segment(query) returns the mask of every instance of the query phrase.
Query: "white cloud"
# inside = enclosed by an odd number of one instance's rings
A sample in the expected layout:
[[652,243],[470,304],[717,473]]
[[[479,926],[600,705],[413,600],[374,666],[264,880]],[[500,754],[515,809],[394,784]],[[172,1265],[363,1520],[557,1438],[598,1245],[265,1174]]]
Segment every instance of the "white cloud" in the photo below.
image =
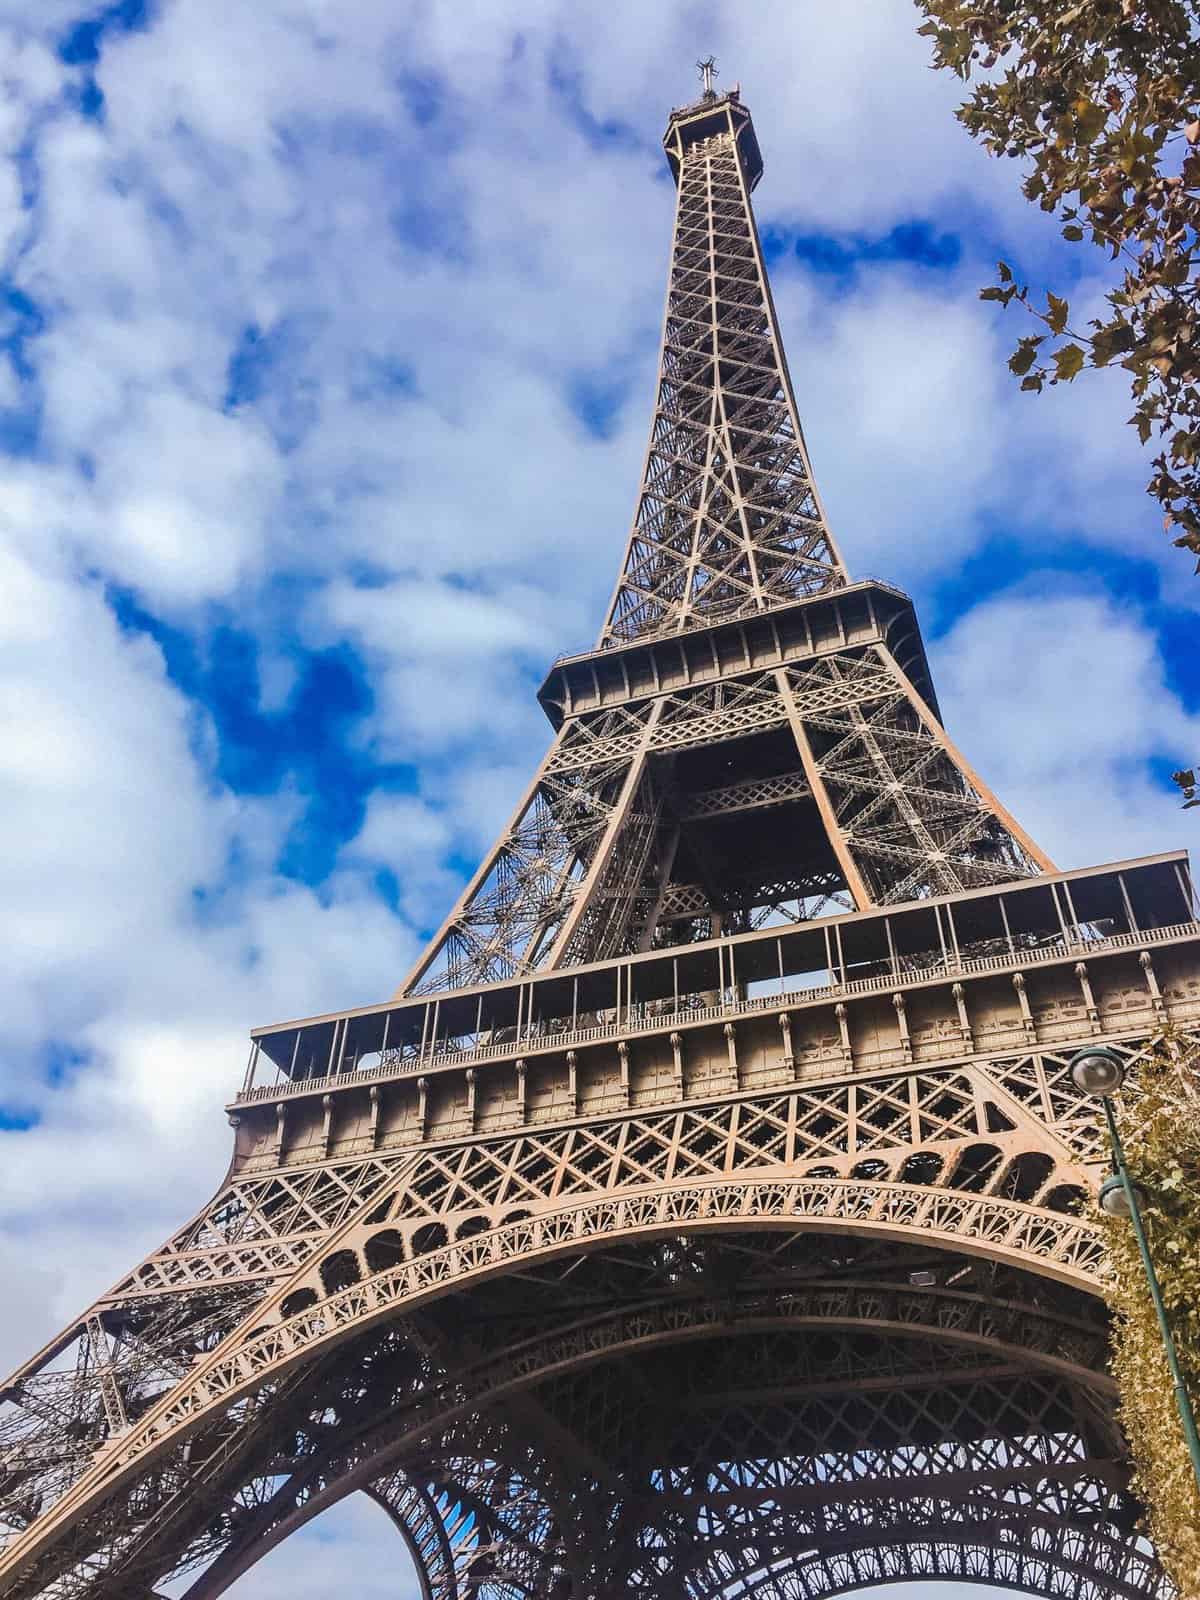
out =
[[62,65],[44,43],[29,36],[27,28],[0,30],[0,156],[0,259],[7,261],[26,233],[28,219],[23,207],[20,157],[31,128],[37,125],[47,110],[59,98],[67,75]]
[[340,859],[345,870],[397,874],[401,911],[418,925],[429,917],[431,907],[449,908],[457,897],[462,882],[449,864],[458,824],[414,795],[375,792],[370,798],[361,830],[342,850]]
[[[274,876],[274,859],[295,807],[285,794],[271,806],[235,797],[211,776],[212,728],[168,681],[160,651],[144,636],[122,634],[98,587],[34,565],[0,546],[0,679],[0,828],[13,844],[0,861],[0,895],[9,931],[0,994],[5,1059],[0,1065],[0,1105],[41,1118],[31,1130],[0,1132],[5,1174],[0,1226],[25,1239],[36,1227],[40,1254],[63,1270],[48,1293],[62,1318],[202,1201],[224,1168],[228,1139],[219,1106],[235,1090],[250,1024],[389,993],[416,953],[412,933],[354,873],[336,875],[322,895]],[[43,1065],[46,1049],[87,1064],[53,1077]],[[231,882],[227,864],[235,852],[241,866]]]
[[6,837],[21,840],[21,850],[5,852],[3,900],[20,936],[4,970],[6,1028],[26,1041],[55,1020],[45,1001],[59,989],[58,1021],[73,1025],[80,981],[107,993],[137,983],[129,958],[149,931],[176,923],[192,888],[217,873],[228,801],[211,802],[199,787],[190,748],[192,712],[165,684],[161,656],[149,639],[123,637],[97,586],[41,574],[11,550],[1,556],[0,583],[8,600],[0,620],[0,662],[6,682],[0,734],[1,813]]
[[240,1579],[232,1591],[237,1600],[328,1600],[328,1596],[346,1592],[348,1572],[353,1572],[353,1590],[357,1600],[418,1600],[420,1589],[403,1539],[385,1512],[364,1494],[353,1494],[314,1520],[300,1537],[285,1541]]
[[933,652],[947,727],[1007,805],[1062,868],[1147,854],[1185,844],[1190,828],[1164,778],[1200,746],[1200,718],[1189,714],[1167,682],[1155,637],[1136,612],[1087,591],[1071,593],[1035,574],[1018,590],[1002,595],[966,613]]
[[831,297],[785,261],[774,274],[781,318],[792,330],[793,378],[819,485],[850,570],[880,576],[916,589],[944,580],[990,538],[1003,538],[1021,570],[1067,537],[1153,564],[1167,581],[1184,577],[1184,557],[1170,548],[1143,487],[1147,464],[1124,420],[1130,404],[1121,372],[1088,373],[1074,389],[1049,389],[1040,397],[1020,392],[1004,364],[1021,328],[1010,319],[981,317],[977,296],[978,272],[968,265],[930,282],[908,266],[884,266],[865,274],[858,293]]
[[528,662],[552,657],[552,598],[541,588],[508,584],[490,594],[420,579],[364,588],[335,581],[321,597],[319,612],[311,624],[318,639],[352,641],[371,665],[377,705],[367,727],[384,757],[410,760],[416,751],[430,757],[447,746],[461,748],[517,739],[532,746],[531,729],[544,724],[533,697]]

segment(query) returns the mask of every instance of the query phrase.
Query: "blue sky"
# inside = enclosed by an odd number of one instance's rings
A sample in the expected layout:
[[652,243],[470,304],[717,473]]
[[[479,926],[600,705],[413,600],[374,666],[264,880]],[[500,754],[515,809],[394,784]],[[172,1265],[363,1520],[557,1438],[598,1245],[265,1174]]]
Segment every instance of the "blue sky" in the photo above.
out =
[[[70,0],[0,0],[0,471],[0,819],[11,846],[0,869],[8,935],[0,1024],[0,1281],[21,1285],[0,1365],[16,1361],[205,1198],[228,1158],[220,1102],[238,1083],[250,1025],[377,999],[391,990],[512,804],[547,738],[533,692],[548,660],[595,638],[628,527],[649,415],[673,195],[658,143],[668,108],[694,93],[693,60],[711,50],[753,109],[767,167],[756,201],[803,420],[820,485],[851,570],[899,582],[917,597],[948,724],[1005,800],[1062,865],[1124,857],[1190,841],[1166,776],[1200,751],[1190,648],[1200,585],[1161,533],[1119,374],[1096,375],[1038,399],[1018,393],[1003,364],[1022,324],[976,297],[1000,255],[1086,309],[1106,285],[1101,257],[1062,246],[1051,223],[1019,197],[1017,164],[988,161],[952,121],[957,85],[930,72],[908,0],[779,5],[339,0],[130,0],[94,10]],[[320,1551],[374,1527],[370,1508],[329,1524],[303,1559],[281,1550],[238,1593],[320,1594]]]

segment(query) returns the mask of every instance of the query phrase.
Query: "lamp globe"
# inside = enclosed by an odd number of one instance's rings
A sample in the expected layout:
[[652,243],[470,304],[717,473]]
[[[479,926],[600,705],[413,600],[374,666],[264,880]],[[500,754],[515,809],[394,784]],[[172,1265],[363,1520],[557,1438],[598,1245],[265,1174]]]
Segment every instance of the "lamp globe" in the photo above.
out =
[[1107,1098],[1119,1092],[1125,1078],[1125,1065],[1123,1060],[1116,1052],[1101,1046],[1092,1046],[1077,1052],[1070,1061],[1070,1073],[1076,1087],[1086,1094]]
[[[1098,1198],[1100,1207],[1107,1215],[1124,1219],[1131,1218],[1132,1210],[1124,1182],[1119,1175],[1114,1174],[1105,1180],[1100,1187]],[[1146,1197],[1140,1186],[1135,1184],[1133,1188],[1135,1200],[1140,1209],[1145,1203]]]

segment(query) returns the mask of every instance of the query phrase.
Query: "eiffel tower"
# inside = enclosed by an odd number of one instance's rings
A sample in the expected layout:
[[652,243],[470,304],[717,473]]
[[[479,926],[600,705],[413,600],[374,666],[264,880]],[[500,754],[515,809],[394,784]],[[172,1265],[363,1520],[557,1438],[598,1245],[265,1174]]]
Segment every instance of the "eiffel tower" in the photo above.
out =
[[0,1426],[0,1590],[9,1600],[221,1595],[268,1550],[354,1490],[384,1506],[415,1560],[426,1600],[812,1599],[898,1578],[977,1580],[1048,1596],[1169,1596],[1171,1588],[1139,1526],[1106,1354],[1106,1255],[1085,1204],[1105,1166],[1097,1119],[1067,1071],[1074,1050],[1101,1040],[1135,1064],[1164,1022],[1200,1049],[1200,941],[1184,852],[1058,872],[970,767],[944,729],[911,601],[888,583],[852,580],[828,530],[798,420],[749,199],[763,164],[740,92],[716,93],[708,63],[701,98],[671,114],[664,144],[678,192],[657,395],[632,534],[597,648],[555,662],[540,692],[554,740],[511,821],[397,995],[380,1005],[256,1029],[244,1084],[232,1102],[233,1165],[211,1202],[9,1379]]

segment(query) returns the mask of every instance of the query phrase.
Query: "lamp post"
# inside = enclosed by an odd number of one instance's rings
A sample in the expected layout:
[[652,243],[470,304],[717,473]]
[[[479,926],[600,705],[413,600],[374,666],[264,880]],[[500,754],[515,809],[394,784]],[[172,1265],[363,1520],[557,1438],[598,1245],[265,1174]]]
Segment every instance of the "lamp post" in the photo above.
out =
[[1180,1368],[1176,1347],[1148,1243],[1141,1212],[1138,1189],[1127,1168],[1112,1101],[1121,1088],[1125,1075],[1124,1061],[1115,1051],[1099,1046],[1079,1050],[1070,1063],[1071,1078],[1079,1090],[1102,1099],[1111,1143],[1115,1172],[1100,1187],[1099,1204],[1110,1216],[1125,1217],[1131,1221],[1155,1311],[1175,1394],[1177,1406],[1198,1490],[1200,1492],[1200,1437],[1192,1404]]

